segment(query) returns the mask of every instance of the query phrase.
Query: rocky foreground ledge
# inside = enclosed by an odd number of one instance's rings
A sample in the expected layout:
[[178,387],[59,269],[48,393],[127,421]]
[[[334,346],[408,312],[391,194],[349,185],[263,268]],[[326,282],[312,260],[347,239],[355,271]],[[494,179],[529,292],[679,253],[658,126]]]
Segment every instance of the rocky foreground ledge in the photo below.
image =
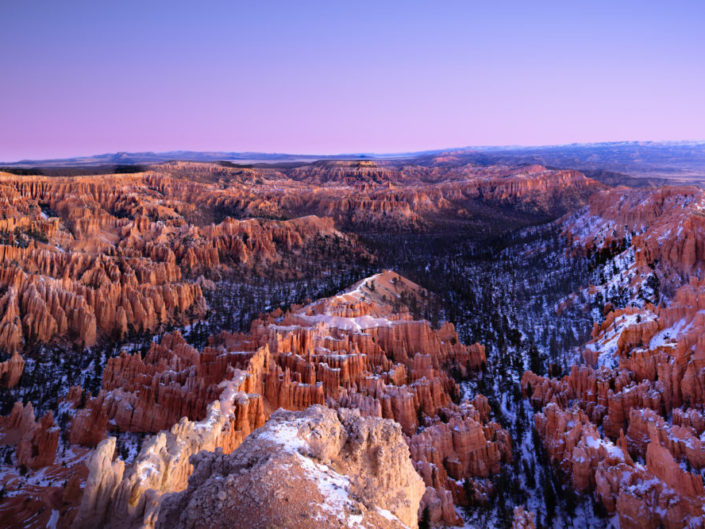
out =
[[361,416],[358,410],[341,409],[336,411],[316,404],[302,412],[276,411],[264,427],[251,434],[232,454],[204,451],[190,458],[195,468],[185,491],[163,496],[156,525],[160,529],[240,527],[259,528],[284,527],[293,529],[315,527],[319,529],[344,527],[394,529],[417,526],[418,507],[425,490],[424,480],[415,472],[400,425],[390,420]]

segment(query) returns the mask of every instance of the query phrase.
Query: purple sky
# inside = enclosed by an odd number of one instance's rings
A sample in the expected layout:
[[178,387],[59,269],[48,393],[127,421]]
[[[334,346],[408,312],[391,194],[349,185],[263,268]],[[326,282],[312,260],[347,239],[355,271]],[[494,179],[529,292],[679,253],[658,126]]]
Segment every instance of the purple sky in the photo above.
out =
[[194,1],[1,0],[0,5],[0,161],[127,151],[183,149],[306,153],[393,152],[471,145],[547,144],[618,140],[705,139],[705,1],[667,1],[438,1]]

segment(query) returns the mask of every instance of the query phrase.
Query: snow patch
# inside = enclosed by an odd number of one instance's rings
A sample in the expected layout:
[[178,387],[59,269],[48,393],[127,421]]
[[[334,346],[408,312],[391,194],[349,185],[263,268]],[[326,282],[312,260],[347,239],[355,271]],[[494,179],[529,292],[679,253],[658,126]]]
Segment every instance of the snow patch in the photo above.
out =
[[49,520],[47,523],[46,528],[49,529],[56,529],[60,514],[58,510],[52,508],[52,512]]

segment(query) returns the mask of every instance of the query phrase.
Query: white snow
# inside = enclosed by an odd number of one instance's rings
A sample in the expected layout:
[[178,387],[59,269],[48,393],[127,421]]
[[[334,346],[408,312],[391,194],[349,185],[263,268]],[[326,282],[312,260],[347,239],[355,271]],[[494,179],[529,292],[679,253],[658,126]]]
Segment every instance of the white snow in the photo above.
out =
[[405,528],[408,528],[408,526],[402,522],[399,518],[389,511],[378,506],[376,509],[378,513],[379,514],[386,519],[391,521],[395,521],[400,524]]
[[624,459],[624,455],[621,449],[609,440],[602,439],[598,439],[593,437],[586,437],[585,440],[588,447],[599,449],[601,446],[605,449],[608,455],[615,458],[622,460]]
[[610,369],[616,369],[618,366],[617,352],[619,339],[624,331],[631,326],[650,321],[655,320],[656,316],[653,312],[648,311],[631,314],[624,314],[616,317],[611,326],[603,332],[599,340],[586,344],[585,348],[596,352],[599,354],[597,363],[599,367],[606,367]]
[[390,327],[398,322],[392,321],[385,318],[377,318],[367,315],[356,317],[343,317],[324,314],[317,314],[315,315],[296,315],[300,318],[313,324],[322,322],[328,326],[344,330],[359,332],[366,329],[385,326]]
[[686,325],[686,320],[683,318],[670,327],[663,329],[653,336],[649,344],[650,348],[662,347],[664,346],[675,347],[676,340],[680,334],[685,333],[692,327],[692,321]]
[[259,439],[265,439],[279,444],[285,451],[293,453],[306,447],[305,440],[299,437],[299,421],[293,421],[274,423],[269,423],[267,429],[259,433]]
[[60,514],[58,510],[52,508],[52,512],[49,520],[47,523],[46,528],[49,529],[56,529]]
[[[349,511],[355,511],[358,503],[349,497],[350,482],[348,478],[339,474],[328,467],[315,462],[299,454],[296,454],[303,469],[314,482],[323,498],[323,502],[319,505],[320,509],[329,515],[337,517],[339,521],[349,528],[361,527],[362,515],[350,515]],[[321,512],[316,518],[320,520],[324,519]]]

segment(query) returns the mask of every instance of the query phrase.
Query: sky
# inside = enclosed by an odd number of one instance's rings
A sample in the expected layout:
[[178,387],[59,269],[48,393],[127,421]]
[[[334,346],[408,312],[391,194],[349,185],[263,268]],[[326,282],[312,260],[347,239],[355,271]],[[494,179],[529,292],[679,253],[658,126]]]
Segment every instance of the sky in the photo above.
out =
[[51,158],[124,151],[209,150],[330,154],[364,152],[390,153],[476,145],[538,145],[601,141],[705,139],[705,1],[472,1],[356,0],[291,1],[129,0],[0,0],[0,161]]

